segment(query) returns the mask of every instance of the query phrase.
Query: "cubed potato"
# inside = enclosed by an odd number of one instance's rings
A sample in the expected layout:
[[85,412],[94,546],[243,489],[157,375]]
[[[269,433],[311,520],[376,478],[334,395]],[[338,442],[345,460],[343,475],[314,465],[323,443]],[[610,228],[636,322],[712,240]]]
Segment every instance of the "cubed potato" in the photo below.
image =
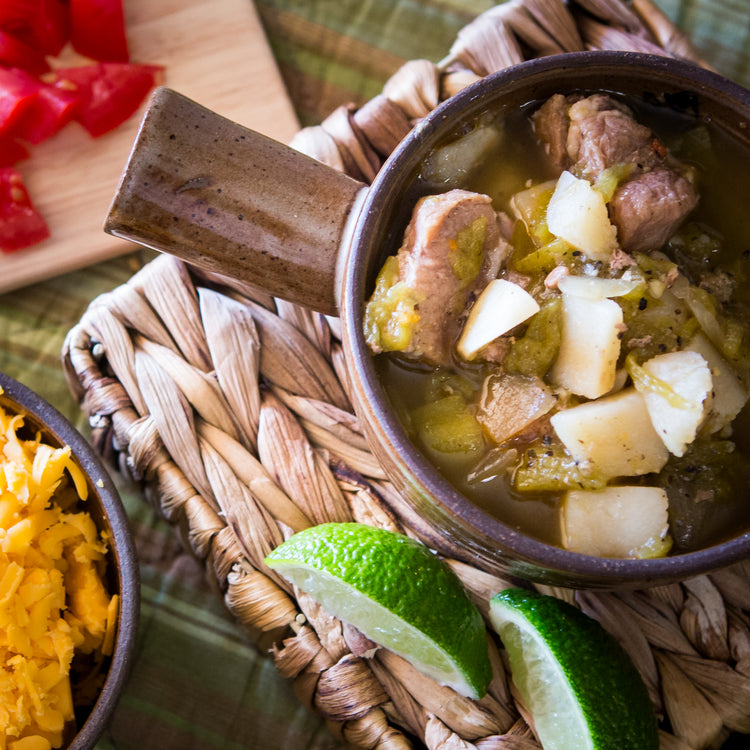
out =
[[552,382],[576,394],[592,399],[598,398],[611,390],[615,383],[616,368],[620,350],[620,333],[623,322],[622,308],[610,299],[589,299],[563,293],[562,337],[558,356],[551,370]]
[[538,378],[503,373],[490,375],[484,381],[482,395],[477,413],[477,418],[489,435],[498,443],[503,443],[549,412],[556,405],[557,400],[549,388]]
[[682,399],[682,403],[673,403],[674,399],[656,389],[643,388],[641,392],[644,398],[649,415],[656,430],[670,452],[677,456],[682,456],[690,443],[695,439],[698,427],[704,419],[704,403],[712,391],[712,379],[710,370],[706,361],[699,353],[691,351],[677,351],[655,356],[641,365],[645,371],[667,385],[670,390]]
[[470,312],[457,345],[457,351],[466,360],[472,359],[478,351],[496,338],[506,333],[525,321],[539,311],[540,307],[536,300],[520,286],[503,279],[495,279],[488,284],[477,299]]
[[561,543],[564,548],[578,553],[611,558],[633,558],[650,556],[662,549],[664,554],[670,546],[665,542],[668,531],[668,500],[665,490],[656,487],[616,486],[597,491],[575,490],[568,491],[564,497],[561,508]]
[[708,433],[712,434],[719,431],[732,422],[742,409],[748,398],[748,392],[732,368],[703,333],[698,333],[690,342],[685,350],[698,352],[706,361],[710,369],[713,383],[712,396],[705,422],[702,428]]
[[550,232],[580,250],[593,260],[607,260],[617,246],[617,231],[609,218],[607,206],[601,193],[593,188],[587,180],[578,178],[565,170],[560,177],[547,209],[547,224]]
[[607,480],[617,477],[636,476],[660,471],[668,460],[668,451],[653,426],[643,398],[634,388],[630,387],[616,394],[561,411],[551,417],[551,424],[568,451],[583,467]]

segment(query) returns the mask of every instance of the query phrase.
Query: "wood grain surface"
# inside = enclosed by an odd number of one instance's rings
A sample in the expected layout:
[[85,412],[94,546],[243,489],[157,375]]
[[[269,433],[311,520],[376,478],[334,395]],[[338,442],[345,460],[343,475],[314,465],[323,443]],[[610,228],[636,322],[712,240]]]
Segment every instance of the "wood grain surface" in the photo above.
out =
[[[165,65],[164,84],[229,118],[286,143],[299,127],[252,0],[126,0],[127,31],[132,61]],[[0,254],[0,293],[133,250],[134,245],[103,233],[102,225],[136,133],[145,104],[137,114],[115,131],[94,140],[76,123],[69,124],[59,135],[32,149],[32,158],[19,164],[33,200],[49,224],[51,237],[41,244],[10,254]],[[70,54],[60,59],[60,64],[71,65],[87,61]]]

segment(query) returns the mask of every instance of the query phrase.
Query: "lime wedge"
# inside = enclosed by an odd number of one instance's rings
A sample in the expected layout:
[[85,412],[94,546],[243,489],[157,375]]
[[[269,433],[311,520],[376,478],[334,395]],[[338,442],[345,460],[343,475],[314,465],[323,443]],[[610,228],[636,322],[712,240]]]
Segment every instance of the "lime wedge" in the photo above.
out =
[[619,644],[600,624],[571,605],[554,597],[518,589],[507,589],[490,600],[490,619],[508,654],[512,678],[533,719],[536,734],[545,750],[658,750],[659,740],[655,712],[642,679],[629,657]]
[[445,563],[422,544],[404,535],[357,523],[330,523],[312,527],[295,534],[268,555],[265,563],[317,601],[330,613],[355,627],[371,640],[397,653],[426,675],[468,697],[478,698],[485,694],[491,675],[485,627],[480,614],[468,597],[460,581]]

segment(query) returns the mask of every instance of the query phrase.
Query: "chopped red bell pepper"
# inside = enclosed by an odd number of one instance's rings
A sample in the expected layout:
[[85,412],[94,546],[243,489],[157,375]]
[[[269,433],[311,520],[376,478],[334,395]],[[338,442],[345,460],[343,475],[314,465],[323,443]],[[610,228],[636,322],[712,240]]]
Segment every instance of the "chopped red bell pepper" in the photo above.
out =
[[69,0],[71,28],[71,41],[74,49],[79,53],[98,61],[115,62],[129,62],[129,57],[122,0]]
[[11,167],[0,168],[0,250],[4,252],[11,252],[37,243],[49,237],[49,229],[41,214],[36,210],[31,201],[23,180],[21,173]]
[[18,122],[13,130],[14,136],[34,144],[38,144],[57,133],[69,122],[73,120],[80,106],[80,94],[73,85],[62,82],[54,82],[54,75],[50,76],[52,83],[47,83],[43,80],[36,79],[24,71],[14,70],[17,75],[31,86],[37,85],[37,97]]
[[22,117],[33,105],[38,93],[39,86],[31,76],[21,77],[15,71],[0,67],[0,137],[10,134]]
[[19,68],[36,75],[49,71],[50,67],[43,53],[10,33],[0,29],[0,64],[9,67]]
[[163,66],[129,63],[104,63],[59,69],[54,73],[59,86],[72,84],[77,88],[80,99],[80,107],[75,117],[92,136],[97,137],[111,131],[133,115],[160,77],[163,70]]
[[[162,66],[129,63],[123,4],[123,0],[0,0],[0,252],[11,252],[37,243],[50,235],[44,219],[32,203],[22,177],[13,166],[30,155],[25,144],[37,144],[60,131],[72,118],[78,121],[95,138],[114,129],[133,115],[161,76]],[[98,62],[88,65],[54,70],[46,58],[58,56],[69,40],[77,52]]]
[[39,17],[36,22],[34,33],[38,48],[48,55],[54,57],[60,54],[63,48],[70,38],[70,17],[68,3],[64,0],[37,0]]
[[0,167],[5,167],[12,166],[29,157],[29,151],[23,144],[11,138],[0,139]]
[[30,31],[34,18],[34,14],[38,11],[37,4],[37,0],[5,0],[0,5],[0,28],[26,40],[30,38]]
[[0,29],[11,34],[45,55],[55,56],[59,54],[70,37],[70,25],[69,10],[65,0],[1,0],[0,5]]

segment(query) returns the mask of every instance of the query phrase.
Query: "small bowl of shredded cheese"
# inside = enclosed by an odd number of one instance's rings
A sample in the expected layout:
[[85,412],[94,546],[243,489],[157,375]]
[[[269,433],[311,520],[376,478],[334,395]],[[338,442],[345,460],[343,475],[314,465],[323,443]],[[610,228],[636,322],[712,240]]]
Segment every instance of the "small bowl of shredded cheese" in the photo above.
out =
[[139,607],[139,582],[135,551],[120,498],[105,468],[83,436],[51,405],[18,382],[0,372],[0,662],[0,750],[42,750],[93,747],[104,730],[123,687],[135,645]]

